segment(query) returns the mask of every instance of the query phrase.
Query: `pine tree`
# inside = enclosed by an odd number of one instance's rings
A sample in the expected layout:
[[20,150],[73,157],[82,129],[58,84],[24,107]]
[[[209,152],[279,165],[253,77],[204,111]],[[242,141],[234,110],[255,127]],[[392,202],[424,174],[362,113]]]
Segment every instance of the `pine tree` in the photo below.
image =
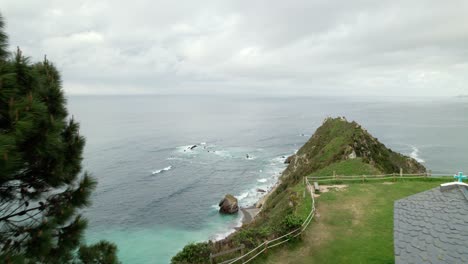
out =
[[[3,20],[0,16],[0,262],[14,263],[27,261],[33,263],[69,263],[77,261],[77,251],[81,244],[83,234],[88,222],[79,214],[79,210],[91,204],[89,198],[96,185],[96,181],[81,168],[82,154],[85,140],[79,133],[79,124],[68,116],[65,98],[62,89],[60,74],[53,64],[45,58],[43,62],[32,64],[28,58],[24,56],[19,48],[11,58],[7,51],[7,37],[3,30]],[[102,242],[89,254],[102,255],[111,255],[108,259],[113,262],[91,262],[94,263],[116,263],[115,253],[116,249],[112,243]],[[83,259],[81,263],[90,263]],[[83,246],[84,250],[91,248]],[[100,253],[98,249],[106,250]]]

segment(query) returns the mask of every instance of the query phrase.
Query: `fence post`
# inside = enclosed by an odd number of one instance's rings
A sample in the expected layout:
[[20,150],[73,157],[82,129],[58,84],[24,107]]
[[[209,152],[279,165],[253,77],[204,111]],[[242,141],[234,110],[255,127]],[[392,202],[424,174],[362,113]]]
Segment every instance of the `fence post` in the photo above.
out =
[[304,184],[305,188],[303,192],[303,198],[305,198],[306,192],[305,194],[305,189],[309,188],[308,187],[307,184],[307,180],[305,176],[304,178]]
[[404,169],[400,168],[400,177],[404,176],[403,175],[403,170]]
[[[241,256],[245,255],[244,254],[244,247],[245,247],[243,243],[241,246]],[[244,258],[242,258],[241,261],[241,263],[244,263]]]
[[268,249],[268,245],[269,241],[267,240],[265,243],[265,253],[267,253]]

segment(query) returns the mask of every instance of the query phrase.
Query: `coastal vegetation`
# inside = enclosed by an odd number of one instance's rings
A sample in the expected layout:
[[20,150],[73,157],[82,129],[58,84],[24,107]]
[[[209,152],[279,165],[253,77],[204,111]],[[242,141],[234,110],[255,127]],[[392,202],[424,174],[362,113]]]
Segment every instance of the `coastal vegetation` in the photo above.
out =
[[118,263],[116,256],[116,246],[109,242],[102,241],[95,245],[86,246],[82,242],[83,233],[88,223],[80,214],[80,210],[90,205],[90,196],[98,182],[86,172],[82,173],[82,155],[85,139],[79,132],[79,124],[69,117],[66,107],[66,101],[62,90],[60,73],[54,65],[45,58],[42,62],[33,63],[18,49],[12,56],[7,50],[7,37],[3,30],[4,23],[0,16],[0,263]]
[[393,205],[395,200],[436,187],[448,179],[421,179],[412,181],[402,180],[394,182],[379,182],[351,184],[344,188],[333,188],[316,198],[317,215],[303,235],[301,241],[286,243],[285,246],[274,249],[256,259],[253,263],[394,263],[393,241]]
[[[238,231],[220,241],[207,244],[202,242],[198,245],[209,245],[212,253],[224,251],[244,245],[249,250],[266,241],[282,235],[302,224],[311,210],[311,195],[305,195],[306,189],[303,179],[307,176],[350,175],[370,175],[399,173],[401,169],[406,173],[426,173],[425,167],[413,159],[395,152],[388,148],[371,135],[356,122],[349,122],[344,118],[327,118],[314,134],[295,155],[288,157],[287,161],[288,166],[282,174],[279,184],[268,197],[254,221],[241,227]],[[406,186],[402,182],[391,186],[396,190],[387,196],[385,192],[390,192],[388,186],[381,183],[366,183],[361,187],[352,187],[350,192],[346,192],[349,196],[343,197],[348,201],[338,201],[334,191],[323,194],[323,198],[318,200],[318,204],[324,201],[334,201],[339,204],[346,204],[352,207],[351,201],[360,199],[359,193],[365,193],[364,189],[371,193],[374,185],[376,189],[375,195],[383,205],[380,209],[368,208],[370,210],[381,210],[382,214],[375,214],[376,219],[368,218],[374,223],[386,216],[385,223],[392,223],[392,217],[388,217],[392,210],[393,199],[405,196],[436,184],[428,178],[428,183],[417,185],[422,188],[403,187],[399,191],[398,186]],[[346,211],[338,211],[328,216],[331,222],[349,223],[354,218]],[[217,262],[239,256],[239,252],[232,252],[216,259]],[[190,259],[173,258],[172,263],[191,263]],[[302,242],[298,241],[291,246],[301,247]],[[185,247],[177,256],[181,255],[190,248]],[[366,211],[363,206],[362,213],[366,215],[372,215]],[[383,241],[388,242],[388,236],[382,236]],[[209,257],[203,261],[209,263]],[[284,258],[282,262],[289,262]],[[348,239],[352,238],[351,232]],[[371,206],[368,202],[365,206]],[[380,206],[376,201],[375,205]],[[317,223],[312,222],[312,226]],[[392,251],[391,246],[388,250]]]

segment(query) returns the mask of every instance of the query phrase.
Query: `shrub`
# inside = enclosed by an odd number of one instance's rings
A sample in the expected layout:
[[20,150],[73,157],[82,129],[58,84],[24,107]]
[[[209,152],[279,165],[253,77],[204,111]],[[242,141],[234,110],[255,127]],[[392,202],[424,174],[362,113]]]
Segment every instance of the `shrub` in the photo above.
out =
[[263,242],[265,238],[266,238],[272,235],[272,231],[270,227],[266,226],[262,226],[260,227],[253,227],[245,229],[240,230],[234,235],[233,240],[237,245],[243,244],[248,247],[254,247]]
[[209,259],[211,251],[210,249],[211,243],[207,242],[203,242],[199,243],[191,243],[187,245],[176,255],[172,258],[171,263],[175,264],[190,263],[209,263]]
[[303,218],[294,214],[290,214],[286,216],[282,223],[283,227],[287,230],[292,230],[297,228],[301,226],[303,222]]

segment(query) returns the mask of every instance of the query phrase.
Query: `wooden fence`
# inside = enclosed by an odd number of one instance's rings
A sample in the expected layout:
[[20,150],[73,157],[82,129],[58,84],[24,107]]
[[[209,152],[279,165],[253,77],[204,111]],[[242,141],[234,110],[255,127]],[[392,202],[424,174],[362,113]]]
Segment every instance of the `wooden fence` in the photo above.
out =
[[304,177],[306,188],[311,195],[312,201],[311,211],[300,227],[290,232],[272,240],[266,240],[255,248],[244,254],[243,255],[244,246],[214,254],[210,255],[210,263],[213,263],[213,258],[220,256],[240,250],[241,250],[241,256],[218,263],[220,264],[248,263],[264,252],[271,248],[278,246],[298,236],[303,233],[310,223],[315,215],[316,208],[315,207],[314,191],[310,181],[315,182],[338,181],[357,181],[378,180],[386,179],[390,180],[403,179],[414,179],[427,178],[431,176],[446,176],[450,174],[432,174],[431,171],[422,173],[410,174],[403,174],[402,169],[399,173],[372,175],[350,175],[352,176],[337,175],[334,171],[332,176],[310,176]]
[[[337,175],[334,171],[332,176],[307,176],[306,178],[311,181],[314,182],[346,181],[362,181],[362,182],[370,180],[380,180],[385,179],[389,180],[406,179],[429,178],[427,177],[435,176],[430,171],[428,172],[412,174],[403,174],[402,170],[400,170],[400,173],[385,174],[373,175]],[[442,176],[441,174],[437,176]],[[447,174],[442,175],[446,176]]]
[[[312,220],[315,214],[315,201],[313,193],[313,188],[307,178],[305,176],[304,180],[306,188],[311,196],[312,201],[311,210],[307,217],[304,221],[301,226],[296,229],[285,234],[272,240],[267,240],[262,243],[255,248],[244,254],[241,253],[241,256],[228,260],[224,261],[218,264],[221,264],[248,263],[261,254],[269,249],[280,245],[300,235],[308,226]],[[233,252],[233,250],[226,251],[211,255],[210,259],[210,263],[213,263],[213,257],[219,256]]]

